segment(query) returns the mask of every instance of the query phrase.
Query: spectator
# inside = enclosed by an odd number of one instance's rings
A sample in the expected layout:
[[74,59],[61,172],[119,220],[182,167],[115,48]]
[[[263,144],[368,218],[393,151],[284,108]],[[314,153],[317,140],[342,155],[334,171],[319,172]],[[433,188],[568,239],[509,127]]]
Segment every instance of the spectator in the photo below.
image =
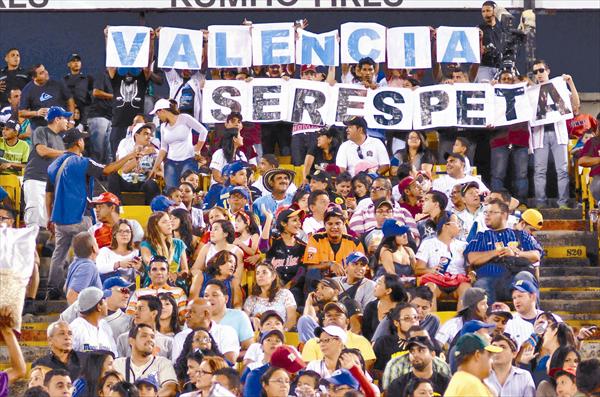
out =
[[[168,359],[171,357],[173,338],[159,332],[160,326],[160,321],[162,310],[162,304],[160,300],[157,296],[148,295],[144,295],[139,297],[136,303],[132,327],[142,324],[149,326],[154,330],[154,344],[153,355],[164,357]],[[131,347],[129,341],[129,334],[130,328],[123,333],[115,337],[119,357],[127,357],[131,355]]]
[[158,397],[158,393],[159,387],[158,383],[155,377],[151,375],[151,376],[141,378],[136,380],[134,384],[138,389],[140,393],[140,397]]
[[578,392],[576,381],[576,371],[573,369],[559,369],[561,370],[554,371],[552,376],[554,381],[556,385],[555,390],[557,396],[560,397],[576,396]]
[[59,157],[65,152],[65,146],[61,134],[67,130],[68,126],[68,119],[72,114],[59,107],[52,107],[48,110],[47,119],[48,125],[39,129],[35,129],[32,135],[32,149],[29,160],[25,168],[23,187],[26,208],[24,212],[24,220],[27,225],[37,224],[41,229],[48,227],[48,215],[45,203],[45,192],[46,182],[48,178],[47,170],[54,159]]
[[28,389],[43,385],[45,374],[51,370],[52,368],[41,365],[37,365],[39,366],[32,367],[29,373]]
[[472,334],[466,334],[458,339],[456,346],[455,354],[458,364],[458,370],[452,377],[444,395],[453,396],[471,396],[475,395],[483,397],[486,396],[491,397],[495,395],[492,391],[483,381],[491,373],[491,353],[498,353],[502,352],[502,348],[490,344],[478,335]]
[[32,368],[39,366],[49,367],[47,368],[66,370],[69,375],[75,380],[79,377],[83,355],[73,349],[73,333],[68,323],[62,320],[58,320],[50,324],[47,329],[47,335],[48,345],[50,349],[49,353],[35,360],[32,364]]
[[447,155],[446,174],[441,176],[434,180],[432,188],[445,194],[447,198],[449,198],[452,190],[455,185],[459,183],[465,183],[473,181],[477,182],[481,193],[485,194],[489,192],[489,190],[477,176],[474,176],[465,174],[465,157],[459,154],[454,153]]
[[600,136],[597,129],[593,137],[586,142],[581,152],[581,156],[578,161],[578,165],[584,167],[591,167],[590,174],[589,174],[592,178],[589,189],[593,197],[596,202],[600,201],[600,177],[597,176],[600,174]]
[[214,339],[207,329],[201,328],[188,334],[184,342],[182,350],[174,365],[176,373],[181,381],[183,391],[193,389],[191,380],[205,356],[210,356],[224,358],[224,355],[220,352]]
[[[260,335],[274,330],[278,330],[284,333],[284,321],[276,311],[272,310],[268,310],[261,315],[257,329]],[[264,362],[264,351],[261,343],[253,342],[245,353],[243,362],[245,366],[251,363]]]
[[194,229],[192,223],[192,219],[189,212],[186,210],[181,208],[177,208],[172,210],[169,214],[172,225],[173,237],[181,240],[184,242],[186,249],[186,254],[188,259],[188,263],[193,263],[197,258],[202,245],[200,237],[194,234]]
[[374,200],[375,218],[376,223],[375,227],[363,235],[361,239],[366,249],[366,253],[371,259],[370,263],[371,267],[381,268],[379,265],[379,257],[375,254],[381,243],[384,238],[383,227],[385,221],[389,219],[392,221],[394,220],[390,218],[393,213],[393,204],[385,198]]
[[305,218],[302,224],[302,229],[307,236],[309,236],[324,229],[324,216],[330,204],[330,198],[328,192],[324,190],[316,190],[312,189],[308,198],[308,206],[311,216]]
[[[310,142],[306,156],[304,156],[303,183],[307,183],[308,181],[307,176],[313,174],[318,170],[324,171],[328,164],[333,164],[336,160],[336,155],[340,144],[338,138],[338,133],[335,127],[325,127],[317,131],[316,142]],[[294,135],[292,137],[292,143]]]
[[[373,292],[373,295],[376,299],[367,304],[364,310],[362,325],[362,333],[364,337],[371,341],[375,342],[374,333],[379,328],[378,324],[383,323],[386,319],[389,313],[399,304],[407,301],[407,295],[398,277],[392,274],[387,274],[377,278]],[[391,334],[387,328],[385,332],[381,332],[380,336]],[[393,324],[387,322],[388,328]]]
[[400,196],[399,202],[401,207],[409,211],[411,215],[416,220],[422,212],[422,206],[423,190],[420,183],[416,179],[411,176],[404,177],[396,187]]
[[241,395],[242,387],[239,373],[234,368],[226,367],[215,371],[212,378],[212,383],[216,386],[220,386],[231,392],[234,397]]
[[[534,175],[535,195],[538,207],[547,207],[546,196],[547,167],[549,153],[552,152],[554,160],[557,177],[558,193],[558,206],[564,208],[568,208],[569,192],[568,161],[567,149],[568,139],[567,123],[564,120],[539,126],[531,127],[530,144],[530,150],[533,150],[534,156]],[[536,84],[543,84],[549,82],[550,67],[544,60],[538,59],[533,62],[532,72],[535,77]],[[572,78],[570,75],[562,75],[571,92],[571,97],[570,97],[572,108],[579,108],[580,102],[578,93]]]
[[476,234],[479,231],[485,230],[484,214],[484,207],[481,198],[479,187],[479,183],[473,181],[462,184],[461,193],[465,207],[462,211],[456,213],[460,228],[460,233],[458,237],[460,240],[469,242]]
[[125,379],[134,381],[145,376],[154,375],[160,386],[159,395],[173,397],[177,394],[178,387],[176,375],[172,365],[167,358],[159,356],[152,356],[155,340],[155,332],[151,326],[144,324],[138,324],[132,327],[128,335],[129,343],[131,347],[131,356],[127,357],[121,357],[115,360],[113,364],[113,368],[125,376]]
[[448,198],[443,192],[432,190],[425,194],[422,209],[424,216],[417,224],[417,228],[423,241],[431,237],[436,237],[437,226],[444,215],[448,204]]
[[72,381],[68,372],[64,370],[60,369],[53,369],[47,373],[44,379],[44,386],[48,393],[50,397],[71,397],[73,392],[73,386]]
[[[500,334],[508,333],[512,339],[512,334],[506,331],[506,326],[509,320],[513,320],[513,316],[508,305],[503,302],[495,302],[487,308],[487,317],[486,322],[489,324],[494,324],[495,326],[492,332],[492,336]],[[517,344],[517,349],[519,346]]]
[[351,183],[352,187],[351,194],[355,197],[357,204],[370,197],[369,193],[371,190],[372,179],[364,173],[358,173],[353,177]]
[[492,356],[492,369],[488,378],[484,381],[500,393],[498,395],[532,397],[536,396],[535,388],[531,374],[527,371],[512,365],[518,353],[516,341],[507,334],[496,334],[492,339],[491,344],[502,349],[502,351]]
[[72,331],[73,339],[73,350],[83,352],[94,350],[106,350],[111,352],[116,355],[117,350],[111,328],[105,320],[108,314],[108,309],[105,298],[111,295],[111,290],[104,291],[95,287],[88,287],[81,291],[77,299],[80,313],[80,316],[71,322],[70,327]]
[[456,184],[452,189],[450,197],[450,212],[454,213],[458,213],[462,211],[466,208],[464,201],[464,199],[461,194],[463,184]]
[[0,152],[2,152],[1,158],[4,160],[0,164],[0,175],[22,175],[24,169],[25,169],[29,156],[30,149],[27,142],[19,140],[18,131],[20,127],[17,121],[11,119],[7,121],[2,130],[2,138],[0,138]]
[[[321,383],[328,388],[327,391],[328,395],[334,397],[345,396],[349,393],[359,393],[360,386],[357,380],[348,369],[344,368],[335,371],[329,376],[323,377]],[[338,361],[342,361],[342,355]],[[360,395],[363,396],[362,392]]]
[[266,263],[257,264],[255,278],[255,284],[253,285],[251,294],[244,303],[243,309],[251,318],[258,317],[267,310],[276,310],[285,321],[284,329],[289,330],[295,326],[297,317],[296,309],[297,305],[291,292],[287,289],[281,288],[279,278],[273,266]]
[[0,70],[0,81],[3,81],[0,85],[0,109],[9,103],[9,96],[12,90],[17,89],[20,91],[27,85],[30,80],[29,74],[20,66],[21,60],[19,49],[13,47],[6,51],[4,59],[6,63],[6,66]]
[[505,30],[501,23],[496,17],[496,3],[493,1],[485,1],[481,8],[483,23],[478,26],[482,33],[482,40],[481,45],[483,49],[483,54],[482,54],[476,81],[481,83],[490,82],[494,80],[501,64],[505,43],[504,44]]
[[[239,247],[233,244],[235,240],[235,230],[231,221],[227,220],[216,220],[211,224],[210,237],[210,241],[201,248],[197,259],[191,270],[199,276],[198,271],[207,271],[209,262],[221,251],[228,251],[236,257],[235,264],[233,269],[236,282],[240,283],[243,269],[243,252]],[[198,280],[200,283],[202,280]]]
[[174,298],[172,294],[168,293],[162,293],[157,296],[160,300],[161,304],[160,327],[157,331],[166,336],[172,337],[181,330],[179,323],[179,316],[177,303]]
[[376,283],[372,280],[365,277],[368,264],[368,259],[363,252],[357,251],[349,254],[343,262],[346,276],[333,277],[338,282],[342,289],[340,300],[347,299],[355,300],[359,305],[361,312],[366,308],[367,304],[375,299],[373,294]]
[[68,91],[75,102],[75,108],[79,109],[81,116],[81,122],[87,126],[88,108],[91,104],[91,96],[90,94],[93,89],[94,84],[93,77],[89,75],[85,75],[81,72],[82,66],[81,55],[74,53],[68,57],[67,64],[69,71],[63,78]]
[[236,275],[236,270],[239,266],[237,257],[229,251],[225,250],[220,250],[208,261],[205,272],[200,272],[194,277],[190,291],[190,296],[203,296],[208,283],[213,280],[217,280],[223,284],[226,290],[227,302],[227,306],[231,308],[241,308],[242,302],[241,280]]
[[347,342],[347,332],[343,329],[335,325],[328,325],[330,326],[318,327],[315,330],[315,334],[318,339],[319,346],[322,352],[323,358],[309,361],[307,366],[307,370],[312,370],[318,373],[322,378],[326,378],[332,375],[337,368],[338,360],[344,347]]
[[244,139],[241,134],[240,130],[236,128],[229,128],[224,131],[221,143],[222,148],[218,149],[212,154],[210,166],[211,172],[211,185],[215,183],[219,183],[223,184],[225,181],[222,174],[224,166],[235,161],[240,161],[244,163],[248,163],[246,156],[241,149],[244,143]]
[[[207,135],[207,131],[205,127],[190,115],[186,114],[180,114],[176,102],[165,99],[160,99],[155,105],[151,114],[157,116],[161,123],[161,145],[158,157],[150,174],[151,178],[158,170],[160,165],[166,159],[165,163],[164,176],[166,187],[176,187],[183,172],[188,169],[197,170],[197,164],[194,157],[199,155]],[[196,144],[192,145],[192,130],[198,131],[200,135]]]
[[91,104],[88,109],[87,119],[87,123],[90,133],[90,157],[96,161],[102,163],[109,162],[112,154],[110,146],[111,121],[112,117],[112,103],[114,96],[111,81],[106,70],[102,70],[93,80],[93,87],[92,91]]
[[30,119],[32,129],[34,130],[38,127],[47,125],[45,117],[49,123],[50,121],[47,117],[49,113],[49,109],[54,106],[62,108],[68,108],[70,115],[65,117],[71,117],[75,107],[75,103],[71,94],[68,90],[64,82],[50,79],[49,73],[45,68],[43,64],[36,64],[31,69],[32,80],[27,83],[22,89],[21,98],[19,105],[19,117]]
[[[140,252],[143,262],[150,265],[152,258],[159,256],[164,257],[167,264],[168,262],[168,280],[173,283],[179,279],[179,285],[185,285],[180,277],[189,272],[185,248],[185,244],[179,239],[172,237],[172,225],[168,213],[160,211],[153,213],[148,220],[146,239],[140,244]],[[142,281],[142,286],[148,286],[152,278],[147,274]]]
[[[263,196],[269,193],[266,189],[264,183],[264,176],[266,172],[272,169],[279,168],[280,164],[278,158],[273,154],[264,154],[260,159],[258,166],[259,176],[257,180],[251,185],[261,191]],[[292,182],[290,182],[287,192],[293,194],[297,189],[296,185]]]
[[412,131],[406,136],[405,147],[394,154],[392,161],[396,167],[391,168],[393,173],[398,164],[408,164],[412,172],[423,171],[431,173],[436,162],[433,153],[428,149],[426,139],[424,135],[417,131]]
[[237,309],[227,308],[228,299],[227,290],[225,284],[219,280],[214,279],[207,282],[203,292],[204,299],[207,299],[211,306],[211,317],[216,323],[232,327],[236,332],[240,345],[243,350],[247,350],[250,346],[253,340],[253,335],[252,326],[247,314],[241,310]]
[[276,168],[268,171],[264,174],[263,178],[265,189],[271,194],[265,195],[254,201],[252,208],[254,214],[258,215],[262,224],[264,224],[266,217],[265,213],[268,211],[274,214],[277,210],[283,206],[288,206],[292,204],[292,194],[288,193],[287,192],[291,182],[295,176],[295,172],[283,169]]
[[[133,134],[120,141],[116,150],[116,159],[118,160],[136,151],[140,151],[140,157],[137,162],[132,160],[128,161],[123,167],[122,173],[109,175],[108,180],[108,189],[114,194],[120,197],[123,192],[144,192],[144,205],[149,205],[153,198],[160,194],[160,188],[156,180],[151,174],[157,161],[158,152],[157,147],[157,143],[153,141],[153,135],[155,128],[154,124],[150,123],[140,124],[133,125]],[[159,164],[156,174],[162,176],[162,169]]]
[[[539,261],[542,253],[529,234],[517,234],[513,229],[506,229],[506,223],[508,215],[508,205],[498,200],[491,200],[486,207],[484,214],[485,222],[489,230],[478,233],[475,239],[471,241],[465,250],[464,255],[471,266],[475,268],[477,279],[473,286],[483,288],[486,292],[489,302],[508,298],[509,286],[514,282],[520,280],[527,280],[535,284],[535,279],[532,273],[521,269]],[[511,264],[523,264],[515,271]]]
[[[103,192],[92,200],[91,204],[93,205],[98,222],[89,229],[89,232],[93,234],[98,244],[99,248],[110,246],[113,239],[113,229],[115,224],[119,223],[121,219],[120,210],[121,202],[115,194],[108,192]],[[130,225],[131,231],[130,235],[128,236],[132,243],[137,245],[143,240],[144,230],[137,220],[131,220],[125,221]]]
[[536,396],[556,396],[556,392],[555,390],[556,384],[552,380],[556,377],[552,376],[559,370],[571,371],[575,372],[581,360],[580,352],[572,346],[564,346],[555,350],[550,359],[548,367],[548,373],[552,379],[548,380],[542,380],[538,386]]
[[169,97],[175,100],[178,104],[178,110],[182,113],[188,114],[198,120],[200,119],[202,96],[202,88],[206,79],[205,73],[201,70],[177,69],[163,69],[169,86]]
[[[331,302],[337,302],[342,289],[341,284],[332,278],[327,277],[319,279],[316,283],[315,290],[309,293],[304,303],[304,307],[303,314],[298,321],[298,329],[300,341],[303,343],[309,339],[314,337],[314,330],[323,319],[325,315],[325,307]],[[332,307],[336,313],[342,309],[347,313],[347,309],[344,304],[341,309]]]
[[235,212],[235,224],[236,238],[234,241],[234,245],[238,246],[243,253],[243,263],[244,268],[252,268],[258,259],[256,256],[258,252],[259,234],[260,230],[255,220],[253,212],[241,209]]
[[98,391],[98,381],[107,373],[112,370],[112,366],[114,359],[114,354],[111,352],[99,350],[100,351],[92,351],[86,354],[86,363],[82,370],[81,376],[74,381],[73,384],[74,390],[73,397],[84,397],[95,396]]
[[10,367],[0,371],[0,395],[4,396],[8,396],[9,391],[8,386],[14,383],[20,378],[24,378],[27,371],[24,357],[14,332],[11,326],[9,326],[12,315],[12,310],[6,306],[0,311],[0,333],[6,345],[8,353],[8,357],[10,362]]
[[86,215],[88,196],[93,190],[93,177],[99,178],[118,171],[128,161],[137,157],[139,153],[135,152],[115,162],[105,166],[96,163],[92,160],[82,156],[85,146],[84,138],[88,136],[76,129],[70,129],[63,135],[64,147],[68,150],[48,166],[48,181],[46,187],[46,200],[47,212],[52,215],[50,221],[56,231],[56,246],[52,256],[48,283],[50,288],[48,298],[56,298],[60,294],[58,290],[64,281],[63,267],[74,235],[81,231],[88,230],[90,226],[90,218]]
[[118,383],[124,381],[122,376],[118,371],[112,370],[106,373],[103,377],[99,379],[98,390],[98,395],[101,397],[111,397],[111,392],[112,386]]
[[353,177],[356,173],[353,169],[359,161],[366,159],[374,160],[378,167],[378,174],[383,175],[389,170],[390,162],[385,146],[380,140],[367,136],[367,124],[363,117],[355,116],[346,121],[348,140],[342,143],[339,148],[336,157],[336,164],[342,172],[348,171]]
[[98,271],[95,263],[95,259],[98,253],[98,247],[95,240],[91,234],[87,232],[79,232],[73,239],[73,248],[75,256],[74,260],[69,266],[65,286],[67,302],[72,305],[77,299],[82,290],[89,287],[96,287],[101,289],[102,285]]
[[112,238],[109,246],[106,246],[100,249],[96,258],[96,265],[101,278],[105,279],[115,276],[122,276],[131,282],[135,282],[135,271],[140,271],[142,264],[139,255],[139,251],[134,249],[133,242],[133,230],[128,220],[120,219],[112,226]]
[[290,386],[290,376],[286,370],[275,367],[270,367],[261,378],[262,390],[263,395],[267,397],[273,397],[286,396],[289,394]]
[[[280,346],[285,345],[285,337],[282,331],[278,329],[274,329],[272,330],[260,333],[260,338],[259,342],[263,353],[263,357],[262,361],[257,361],[249,363],[244,371],[246,374],[250,371],[257,368],[269,363],[271,358],[272,353]],[[245,376],[242,376],[242,380],[244,380]]]
[[[131,326],[132,318],[123,312],[127,307],[127,306],[131,293],[130,289],[132,284],[119,277],[112,277],[105,280],[103,284],[103,290],[111,290],[111,295],[106,300],[108,308],[108,316],[104,319],[111,328],[112,332],[115,337],[128,330]],[[71,306],[76,306],[75,304]]]
[[378,265],[375,272],[376,277],[388,274],[394,275],[400,277],[408,277],[414,275],[415,259],[415,254],[409,245],[410,241],[408,234],[410,230],[409,227],[393,219],[387,219],[383,224],[382,228],[384,237],[379,246],[375,255]]
[[180,355],[183,349],[184,343],[189,334],[201,328],[208,330],[216,342],[217,348],[229,362],[235,362],[239,354],[240,348],[236,331],[230,326],[219,324],[212,320],[210,301],[204,298],[195,298],[188,303],[186,319],[187,328],[184,329],[175,336],[173,342],[172,361],[175,362]]
[[432,313],[432,308],[434,297],[429,288],[425,286],[419,286],[412,291],[410,297],[410,302],[417,310],[419,318],[419,325],[427,331],[429,335],[436,335],[440,325],[440,320],[436,314]]
[[600,359],[592,358],[581,362],[577,369],[576,376],[576,384],[579,391],[585,393],[586,397],[594,397],[600,390]]
[[194,376],[189,378],[194,382],[197,391],[183,394],[182,397],[208,396],[213,385],[212,380],[213,374],[218,370],[225,368],[228,366],[225,360],[220,357],[204,357],[201,362]]
[[190,216],[191,222],[193,227],[197,229],[205,229],[204,217],[202,209],[194,206],[196,197],[195,192],[194,186],[190,183],[184,181],[179,183],[179,189],[181,193],[181,202]]

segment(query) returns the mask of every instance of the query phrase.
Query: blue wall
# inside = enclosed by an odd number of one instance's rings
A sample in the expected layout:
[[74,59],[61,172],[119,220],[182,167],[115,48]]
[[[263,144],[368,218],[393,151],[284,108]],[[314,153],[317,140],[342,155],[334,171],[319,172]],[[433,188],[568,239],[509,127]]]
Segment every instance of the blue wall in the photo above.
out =
[[[66,73],[66,57],[73,52],[78,52],[82,55],[85,72],[96,72],[102,69],[104,62],[104,47],[103,28],[107,25],[123,25],[170,26],[188,28],[205,28],[210,24],[239,24],[245,17],[256,23],[290,21],[307,18],[310,24],[308,30],[316,32],[323,32],[338,28],[342,22],[377,22],[390,27],[428,25],[473,26],[481,22],[479,11],[417,11],[413,10],[351,11],[298,10],[270,11],[210,11],[115,12],[0,12],[0,54],[4,53],[9,47],[18,47],[21,51],[23,67],[37,63],[44,63],[52,76],[57,77]],[[600,92],[600,10],[586,10],[581,11],[558,11],[553,14],[537,15],[537,56],[546,59],[552,66],[553,75],[564,73],[572,74],[580,92]]]

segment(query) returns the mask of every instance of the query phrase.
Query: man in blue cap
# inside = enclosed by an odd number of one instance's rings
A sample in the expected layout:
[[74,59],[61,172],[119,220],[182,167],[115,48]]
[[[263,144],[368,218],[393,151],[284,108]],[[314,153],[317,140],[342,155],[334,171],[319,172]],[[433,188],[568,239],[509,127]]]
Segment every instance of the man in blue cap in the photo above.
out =
[[134,384],[138,389],[140,393],[140,397],[157,397],[158,395],[159,384],[154,374],[151,374],[145,377],[137,379]]
[[164,195],[159,195],[155,197],[151,201],[150,205],[152,212],[159,212],[157,211],[169,212],[171,208],[175,205],[175,203]]
[[355,300],[359,305],[362,312],[368,303],[375,299],[373,293],[376,283],[372,280],[366,278],[365,274],[368,267],[369,261],[365,254],[359,251],[354,251],[347,256],[343,263],[345,270],[346,276],[334,277],[334,280],[338,281],[341,286],[343,291],[339,296],[339,300],[348,299]]
[[337,370],[333,372],[331,376],[326,378],[321,381],[321,384],[328,386],[329,395],[333,397],[339,397],[344,396],[346,392],[354,390],[359,390],[359,383],[356,379],[351,373],[348,369],[343,368]]

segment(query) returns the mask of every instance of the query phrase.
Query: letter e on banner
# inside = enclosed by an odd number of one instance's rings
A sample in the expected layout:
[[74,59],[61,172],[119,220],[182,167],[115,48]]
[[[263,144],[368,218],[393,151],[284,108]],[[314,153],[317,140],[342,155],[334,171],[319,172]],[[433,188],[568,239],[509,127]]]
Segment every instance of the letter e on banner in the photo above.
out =
[[436,32],[437,55],[440,63],[480,63],[479,38],[479,29],[467,27],[452,27],[440,26]]
[[569,90],[566,83],[561,76],[552,79],[547,83],[535,85],[530,87],[527,92],[530,103],[533,109],[533,118],[530,122],[530,126],[537,126],[552,123],[563,120],[567,120],[573,117]]
[[202,31],[164,27],[160,29],[158,60],[158,68],[168,68],[196,70],[201,69],[202,59],[203,35]]
[[387,30],[387,66],[392,69],[397,68],[413,68],[420,69],[431,68],[431,47],[430,32],[428,27],[399,27],[395,28],[391,28]]
[[294,28],[292,23],[277,23],[273,24],[256,24],[252,26],[252,41],[253,65],[261,65],[284,64],[294,63],[295,49],[295,35]]
[[250,84],[244,81],[230,80],[232,81],[216,80],[206,80],[204,85],[202,99],[202,123],[223,123],[231,112],[240,112],[245,120],[250,119],[250,107],[248,101],[249,96]]
[[413,108],[413,129],[423,129],[456,125],[457,120],[456,109],[456,91],[453,85],[436,85],[432,86],[421,87],[414,91],[415,96]]
[[370,128],[408,130],[412,129],[412,116],[413,94],[412,90],[405,88],[400,88],[387,87],[374,90],[368,90],[365,105],[365,119]]
[[521,84],[497,84],[492,87],[494,92],[494,117],[493,126],[503,126],[530,121],[532,113],[531,106],[528,98],[526,94],[527,86],[526,82]]
[[287,93],[287,87],[286,82],[282,79],[258,78],[260,79],[253,79],[250,83],[252,93],[250,98],[252,106],[252,110],[251,121],[277,121],[287,119],[286,103]]
[[352,84],[336,84],[333,88],[335,102],[336,106],[335,117],[335,125],[341,125],[346,121],[353,116],[365,116],[365,102],[367,95],[367,89],[358,87]]
[[337,40],[337,30],[320,34],[316,34],[299,29],[298,32],[299,37],[296,49],[296,63],[301,65],[334,66],[339,66],[339,46]]
[[207,54],[208,60],[208,67],[215,68],[248,67],[252,66],[252,40],[249,26],[212,25],[207,28],[209,33],[208,40]]
[[108,29],[106,44],[106,67],[130,67],[143,68],[148,67],[150,42],[150,28],[146,27],[128,26],[110,26]]
[[490,84],[474,84],[468,83],[466,84],[453,84],[456,91],[456,98],[457,126],[466,127],[485,127],[493,123],[493,113],[491,109],[493,105],[492,97],[493,95]]
[[341,25],[341,63],[358,63],[360,59],[367,57],[372,58],[376,63],[385,62],[385,45],[386,27],[375,23],[345,23]]

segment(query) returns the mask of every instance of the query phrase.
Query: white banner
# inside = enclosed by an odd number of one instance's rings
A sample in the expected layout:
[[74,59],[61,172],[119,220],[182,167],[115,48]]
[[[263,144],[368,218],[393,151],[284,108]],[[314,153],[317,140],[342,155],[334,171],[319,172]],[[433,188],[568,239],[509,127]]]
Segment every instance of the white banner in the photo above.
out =
[[260,65],[287,64],[294,63],[295,51],[295,35],[293,23],[274,23],[272,24],[258,24],[252,25],[252,61],[253,65]]
[[250,121],[271,121],[288,120],[287,102],[289,97],[288,90],[289,85],[282,79],[272,78],[260,78],[252,80],[251,88],[252,100],[252,113],[250,117]]
[[494,94],[494,103],[493,107],[494,111],[494,126],[504,126],[523,122],[527,122],[531,119],[532,111],[530,103],[526,93],[527,87],[526,83],[512,85],[508,84],[497,84],[492,87]]
[[148,66],[149,60],[150,36],[150,28],[146,27],[122,26],[110,26],[108,29],[106,43],[106,67],[123,67],[144,68]]
[[424,69],[431,68],[431,46],[430,31],[428,27],[396,27],[387,30],[387,67],[390,69],[406,68],[411,69]]
[[335,109],[335,103],[332,94],[335,89],[328,84],[306,80],[292,79],[288,81],[289,89],[289,94],[288,113],[290,121],[297,123],[323,125],[332,125],[335,117],[333,110]]
[[343,125],[343,123],[353,116],[365,116],[365,101],[366,103],[368,89],[352,84],[336,84],[333,88],[334,117],[334,125]]
[[301,65],[332,66],[339,66],[339,54],[338,31],[336,30],[330,32],[319,34],[312,33],[301,29],[297,30],[298,38],[296,48],[296,63]]
[[494,112],[492,111],[493,103],[493,95],[492,86],[488,84],[477,84],[468,83],[464,84],[454,84],[456,95],[456,108],[457,120],[456,125],[462,127],[477,127],[482,128],[493,125],[494,121]]
[[203,35],[203,31],[164,27],[160,29],[159,37],[158,68],[168,68],[196,70],[201,69],[202,63]]
[[385,45],[386,27],[376,23],[359,23],[349,22],[341,25],[341,63],[356,64],[361,59],[367,57],[372,58],[376,63],[385,62],[385,53],[386,47]]
[[456,125],[457,121],[456,96],[456,91],[453,85],[446,84],[440,85],[421,87],[414,91],[415,96],[414,99],[415,103],[413,115],[413,127],[416,129],[424,129]]
[[530,104],[533,110],[533,116],[530,121],[530,126],[537,126],[552,123],[563,120],[567,120],[573,117],[571,101],[570,100],[570,92],[567,87],[566,83],[562,77],[556,77],[546,83],[532,86],[527,92]]
[[436,40],[437,60],[441,63],[480,63],[480,47],[479,34],[480,30],[478,28],[464,27],[452,27],[440,26],[436,31]]
[[203,87],[202,104],[202,122],[207,123],[224,123],[227,117],[232,111],[241,113],[244,120],[250,119],[251,113],[251,85],[245,81],[231,80],[226,81],[220,80],[206,80]]
[[365,105],[365,119],[371,128],[387,129],[408,130],[412,129],[412,119],[413,93],[412,89],[402,88],[385,87],[377,90],[368,90]]
[[252,64],[252,39],[249,26],[213,25],[208,27],[208,45],[207,49],[208,63],[208,67],[215,68],[250,67]]

